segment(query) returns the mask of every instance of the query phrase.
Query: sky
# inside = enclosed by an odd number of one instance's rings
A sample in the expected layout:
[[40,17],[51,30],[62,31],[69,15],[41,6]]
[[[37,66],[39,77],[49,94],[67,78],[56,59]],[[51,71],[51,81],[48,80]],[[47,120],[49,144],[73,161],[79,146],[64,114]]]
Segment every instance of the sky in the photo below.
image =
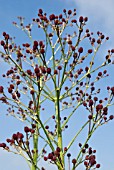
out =
[[[22,42],[22,37],[18,34],[22,35],[20,31],[12,25],[12,22],[15,21],[17,16],[23,16],[26,18],[26,22],[30,21],[37,16],[37,12],[40,7],[47,13],[61,13],[64,8],[68,9],[72,9],[77,8],[77,15],[79,16],[83,15],[89,17],[88,26],[93,32],[101,31],[106,35],[110,37],[110,41],[102,47],[102,51],[98,54],[101,56],[105,56],[105,52],[110,48],[114,48],[114,18],[113,20],[114,12],[114,1],[112,0],[85,0],[56,0],[58,1],[50,0],[32,0],[34,1],[28,0],[27,1],[21,0],[0,0],[0,39],[1,39],[3,31],[9,32],[12,36],[17,36],[18,42]],[[101,165],[101,170],[114,170],[113,152],[114,154],[114,123],[113,121],[108,124],[102,127],[95,133],[93,137],[90,141],[91,145],[97,150],[97,158]],[[6,116],[3,112],[5,112],[5,108],[0,105],[0,142],[5,141],[6,138],[12,134],[15,130],[22,129],[23,125],[19,121],[12,118]],[[21,157],[5,152],[0,149],[0,169],[5,170],[9,169],[14,170],[28,170],[26,163]],[[106,79],[110,85],[114,85],[113,73],[114,71],[114,66],[112,66],[108,69],[110,73],[110,78]],[[5,64],[4,66],[1,61],[0,59],[0,73],[6,70]],[[113,114],[114,107],[109,111]],[[47,170],[51,169],[51,167],[47,167]],[[1,77],[0,82],[4,81]],[[103,60],[103,58],[99,58],[99,60]],[[73,134],[75,132],[70,132]],[[105,86],[105,84],[102,85]]]

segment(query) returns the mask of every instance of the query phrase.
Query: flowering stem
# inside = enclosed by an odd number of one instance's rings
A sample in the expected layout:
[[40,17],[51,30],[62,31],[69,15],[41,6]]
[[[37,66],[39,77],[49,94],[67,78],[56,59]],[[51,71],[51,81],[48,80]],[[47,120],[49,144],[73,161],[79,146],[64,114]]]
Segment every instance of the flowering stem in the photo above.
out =
[[[86,140],[79,153],[76,160],[78,161],[78,159],[79,159],[82,152],[83,147],[84,149],[85,144],[87,144],[87,143],[96,129],[98,128],[99,124],[94,128],[94,125],[92,128],[89,134],[88,135],[87,139]],[[82,162],[80,162],[76,164],[75,168],[76,170],[76,167]],[[74,170],[73,168],[72,170]]]

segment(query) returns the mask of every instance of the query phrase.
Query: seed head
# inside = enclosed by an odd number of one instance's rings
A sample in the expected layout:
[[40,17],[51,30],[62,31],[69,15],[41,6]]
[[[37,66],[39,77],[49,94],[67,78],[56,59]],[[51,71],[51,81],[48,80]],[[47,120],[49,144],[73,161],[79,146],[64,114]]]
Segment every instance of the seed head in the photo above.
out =
[[97,163],[96,168],[100,168],[100,164],[98,164]]
[[47,68],[47,73],[50,74],[51,74],[51,68]]
[[81,46],[78,50],[79,53],[82,53],[83,52],[83,48]]
[[30,131],[30,130],[27,126],[25,127],[24,128],[25,133],[31,132]]
[[69,154],[68,152],[67,157],[70,158],[71,156],[70,152]]
[[84,19],[83,16],[80,16],[79,21],[80,22],[82,23]]
[[88,52],[90,54],[94,51],[91,49],[89,49]]
[[72,11],[70,10],[68,10],[68,14],[71,15],[72,13]]
[[2,39],[1,44],[3,47],[5,44],[5,43]]
[[93,117],[94,116],[90,115],[87,117],[91,120]]
[[2,87],[4,86],[0,86],[0,93],[3,93],[4,88]]
[[75,160],[77,159],[73,159],[72,162],[74,165],[75,165],[77,161]]
[[113,120],[114,118],[114,116],[112,115],[109,116],[110,120]]

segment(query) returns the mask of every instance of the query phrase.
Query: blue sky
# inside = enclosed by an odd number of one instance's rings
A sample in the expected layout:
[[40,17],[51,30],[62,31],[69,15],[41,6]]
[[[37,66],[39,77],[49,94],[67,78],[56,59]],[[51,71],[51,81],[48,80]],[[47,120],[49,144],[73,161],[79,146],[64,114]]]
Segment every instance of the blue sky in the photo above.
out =
[[[88,0],[56,0],[58,1],[50,0],[26,0],[28,1],[20,0],[0,0],[0,40],[3,31],[5,31],[12,35],[18,37],[15,39],[19,42],[22,41],[21,32],[16,28],[12,25],[12,21],[16,21],[16,16],[23,16],[26,18],[26,22],[30,22],[33,18],[37,16],[37,12],[40,7],[47,13],[61,13],[64,8],[69,9],[77,8],[77,16],[83,15],[89,17],[88,27],[94,32],[101,31],[105,34],[110,37],[110,41],[102,47],[102,51],[98,54],[100,55],[99,60],[103,60],[102,56],[105,57],[105,53],[108,48],[114,48],[114,18],[113,20],[114,12],[114,0],[92,0],[94,1]],[[90,143],[97,151],[97,157],[98,161],[102,164],[101,170],[108,170],[106,169],[114,170],[113,152],[114,154],[114,122],[111,122],[105,126],[100,128],[94,135],[92,139],[91,138]],[[9,135],[9,138],[16,128],[16,132],[17,131],[22,129],[23,125],[18,121],[8,117],[4,116],[5,108],[0,106],[0,117],[0,142],[5,140]],[[25,162],[22,158],[12,154],[0,150],[0,169],[5,170],[9,169],[14,170],[28,170],[28,167]],[[111,66],[109,70],[110,74],[110,78],[103,81],[109,82],[110,85],[114,85],[114,80],[113,76],[114,70],[114,66]],[[5,65],[2,65],[2,62],[0,62],[0,67],[2,71],[5,71],[6,69]],[[0,83],[4,82],[6,81],[0,78]],[[109,111],[113,114],[114,107]],[[47,167],[48,170],[52,168]],[[73,130],[71,133],[74,134]],[[1,72],[0,70],[0,76]],[[105,86],[105,84],[102,85]],[[83,139],[83,134],[82,137]]]

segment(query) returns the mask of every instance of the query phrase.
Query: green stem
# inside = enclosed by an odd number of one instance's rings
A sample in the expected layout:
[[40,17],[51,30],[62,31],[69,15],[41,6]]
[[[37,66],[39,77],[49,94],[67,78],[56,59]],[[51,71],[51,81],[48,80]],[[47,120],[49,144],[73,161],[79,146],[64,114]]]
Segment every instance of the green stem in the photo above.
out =
[[36,168],[34,164],[32,164],[31,170],[36,170]]
[[[38,139],[39,129],[39,125],[36,121],[36,131],[33,135],[33,146],[34,150],[33,157],[33,163],[35,164],[32,164],[32,170],[36,170],[37,164],[38,160],[37,162],[38,156]],[[39,93],[37,96],[38,99],[36,100],[38,100],[36,105],[36,101],[35,96],[34,96],[33,100],[35,104],[36,107],[37,117],[40,117],[40,106],[39,108],[40,100],[40,90]],[[39,86],[38,89],[40,88]]]
[[78,108],[82,103],[81,101],[80,101],[70,114],[67,118],[63,124],[61,129],[63,130],[65,126],[68,122],[69,120]]
[[[33,137],[34,153],[33,156],[33,160],[34,164],[32,164],[32,169],[30,170],[36,170],[37,163],[38,153],[38,134],[34,134]],[[38,124],[35,126],[37,126],[36,128],[38,131]]]
[[64,166],[64,157],[63,152],[62,137],[62,132],[60,118],[60,105],[59,101],[60,91],[58,88],[56,91],[56,99],[55,106],[56,112],[56,116],[57,130],[58,145],[58,147],[61,149],[60,154],[60,159],[62,160],[60,160],[63,168]]
[[69,144],[67,148],[67,152],[68,150],[72,145],[78,136],[88,123],[90,121],[87,121],[81,128],[78,132],[77,134],[76,132],[76,134]]

